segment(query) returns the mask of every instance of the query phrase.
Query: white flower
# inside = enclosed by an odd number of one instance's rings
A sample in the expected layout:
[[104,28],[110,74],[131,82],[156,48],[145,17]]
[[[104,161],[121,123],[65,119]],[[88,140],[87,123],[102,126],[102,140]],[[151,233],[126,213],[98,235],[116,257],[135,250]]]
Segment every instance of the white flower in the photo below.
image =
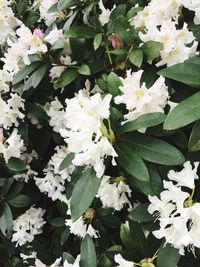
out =
[[100,187],[96,196],[98,199],[99,197],[103,205],[103,207],[110,207],[116,210],[119,210],[124,209],[122,208],[126,205],[128,205],[130,210],[131,206],[132,207],[130,202],[127,197],[128,195],[130,198],[131,194],[131,191],[128,185],[123,182],[123,180],[121,180],[118,182],[111,183],[109,180],[110,180],[110,176],[103,176],[102,179],[100,186]]
[[59,78],[62,73],[66,68],[65,66],[55,66],[50,69],[50,73],[49,75],[51,79],[51,81],[56,80],[54,79]]
[[[92,225],[91,224],[87,225],[84,221],[82,215],[78,220],[74,221],[73,222],[71,218],[65,220],[65,225],[69,227],[71,233],[78,236],[82,238],[84,238],[86,234],[88,234],[93,238],[98,238],[99,232],[98,234],[98,230],[94,229]],[[68,210],[68,214],[70,215],[70,210]]]
[[14,232],[12,238],[12,242],[17,242],[15,246],[21,246],[28,242],[29,243],[33,241],[35,235],[42,233],[42,229],[41,229],[45,223],[43,219],[43,214],[44,216],[45,211],[40,208],[31,207],[30,209],[13,221],[13,230]]
[[80,265],[80,255],[78,255],[74,263],[72,264],[71,264],[67,262],[69,261],[65,260],[63,267],[80,267],[79,263]]
[[3,142],[0,142],[0,154],[2,153],[4,158],[6,162],[12,157],[14,157],[19,158],[21,154],[24,150],[25,149],[23,140],[22,140],[20,135],[18,134],[18,130],[15,128],[12,132],[10,136]]
[[102,25],[103,26],[109,22],[110,15],[115,8],[115,4],[112,10],[106,9],[103,4],[103,0],[100,0],[98,6],[99,4],[100,11],[101,9],[101,14],[99,15],[99,19]]
[[[36,259],[35,261],[35,265],[33,266],[32,265],[28,267],[45,267],[48,265],[42,263],[39,259]],[[56,259],[56,261],[52,264],[48,267],[62,267],[60,264],[62,260],[61,256],[60,258]]]
[[43,178],[38,178],[34,177],[35,182],[38,187],[42,193],[47,193],[50,198],[54,201],[58,199],[63,202],[68,203],[68,201],[64,193],[65,191],[65,182],[66,180],[70,181],[71,179],[71,175],[74,169],[74,166],[72,165],[62,171],[59,171],[59,167],[64,158],[68,155],[68,150],[63,146],[61,147],[56,147],[56,152],[51,158],[51,159],[48,164],[46,169],[44,169],[45,177]]
[[167,102],[168,96],[168,92],[166,84],[165,86],[165,81],[163,77],[161,77],[156,81],[152,87],[148,89],[144,83],[140,85],[140,81],[143,71],[143,70],[136,72],[131,73],[131,69],[127,71],[127,76],[125,79],[121,78],[123,85],[119,87],[122,93],[120,96],[116,96],[114,100],[116,104],[122,104],[120,103],[126,104],[126,107],[129,112],[124,117],[127,121],[131,121],[144,114],[154,112],[164,112],[164,108]]
[[[168,176],[171,181],[164,181],[163,184],[165,189],[160,195],[160,199],[154,195],[153,197],[149,196],[149,199],[151,203],[148,208],[149,213],[153,214],[154,212],[158,212],[155,214],[159,221],[160,228],[153,233],[157,239],[165,238],[166,242],[172,245],[179,250],[180,255],[184,255],[184,248],[189,247],[193,249],[195,247],[200,247],[200,228],[199,224],[200,214],[200,203],[195,203],[193,199],[194,191],[195,190],[194,183],[196,176],[197,168],[199,163],[195,163],[195,167],[193,170],[190,162],[186,162],[182,171],[179,172],[169,171]],[[182,186],[187,187],[189,191],[192,189],[192,194],[182,191]]]
[[[103,173],[105,168],[104,164],[104,160],[107,156],[111,156],[113,159],[112,163],[115,164],[114,157],[118,156],[117,155],[111,143],[108,139],[113,138],[111,130],[106,128],[103,122],[104,119],[109,119],[110,112],[109,110],[110,106],[110,102],[112,97],[111,95],[107,95],[102,99],[100,94],[98,93],[90,97],[87,91],[79,91],[75,97],[71,99],[66,99],[67,106],[65,110],[65,113],[63,121],[64,127],[60,130],[60,134],[66,139],[64,139],[68,146],[69,152],[75,153],[75,159],[71,162],[75,165],[80,166],[84,165],[93,166],[96,172],[98,177],[101,177]],[[79,118],[81,113],[81,119]]]
[[0,5],[0,45],[4,45],[8,37],[12,37],[15,36],[15,28],[20,25],[21,22],[16,18],[11,7],[10,8],[11,2],[6,0],[1,0]]
[[58,30],[56,26],[54,29],[50,31],[46,37],[44,38],[44,42],[45,41],[51,44],[52,45],[54,45],[60,38],[64,38],[63,31],[62,29]]
[[195,179],[198,179],[197,171],[198,165],[199,167],[199,162],[195,162],[194,165],[194,169],[192,169],[192,166],[190,162],[188,161],[183,164],[184,168],[179,172],[175,172],[174,170],[170,170],[168,174],[168,178],[173,181],[177,182],[177,186],[184,186],[189,188],[192,189],[195,187]]
[[48,13],[48,11],[50,8],[51,7],[59,1],[57,0],[42,0],[40,3],[39,9],[40,15],[40,19],[44,19],[45,22],[47,26],[54,22],[57,18],[58,17],[58,13]]
[[21,112],[24,108],[24,99],[22,99],[19,95],[15,93],[11,93],[10,96],[11,97],[9,100],[5,101],[0,97],[0,105],[1,109],[0,118],[0,126],[3,126],[4,129],[7,129],[14,125],[17,127],[19,125],[18,121],[18,117],[19,119],[23,119],[24,118],[24,114]]
[[47,113],[50,118],[50,119],[49,123],[51,127],[52,126],[54,131],[57,132],[58,132],[65,127],[64,121],[64,117],[65,113],[64,108],[60,101],[56,98],[51,103],[47,103],[45,107]]
[[187,59],[198,54],[197,49],[198,44],[195,40],[195,38],[192,32],[188,31],[186,22],[181,30],[177,30],[176,27],[175,22],[168,20],[164,20],[159,30],[156,26],[149,28],[146,33],[139,32],[139,36],[142,41],[145,42],[152,40],[153,41],[159,42],[163,44],[163,49],[160,50],[161,61],[155,65],[160,66],[167,64],[167,66],[171,66],[175,64],[184,62]]
[[181,5],[180,0],[170,0],[166,1],[160,0],[153,0],[149,2],[149,4],[143,10],[138,12],[137,15],[132,18],[130,24],[136,27],[137,28],[144,28],[144,27],[150,30],[151,30],[152,27],[155,27],[162,24],[164,20],[169,20],[174,19],[177,23],[177,20],[179,16],[179,8]]
[[133,262],[127,261],[119,254],[118,254],[116,255],[115,255],[114,259],[117,264],[118,264],[117,267],[134,267],[135,266]]

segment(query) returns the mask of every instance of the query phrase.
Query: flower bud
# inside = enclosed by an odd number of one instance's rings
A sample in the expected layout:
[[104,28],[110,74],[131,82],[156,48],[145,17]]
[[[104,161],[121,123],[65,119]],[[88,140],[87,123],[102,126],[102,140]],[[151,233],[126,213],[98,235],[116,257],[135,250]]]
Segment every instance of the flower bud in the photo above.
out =
[[113,34],[109,36],[108,39],[109,40],[111,41],[113,49],[114,48],[115,49],[119,49],[123,47],[123,45],[122,41],[118,35],[114,34]]
[[41,40],[43,40],[44,36],[44,35],[40,28],[36,28],[33,33],[33,37],[34,36],[40,39]]

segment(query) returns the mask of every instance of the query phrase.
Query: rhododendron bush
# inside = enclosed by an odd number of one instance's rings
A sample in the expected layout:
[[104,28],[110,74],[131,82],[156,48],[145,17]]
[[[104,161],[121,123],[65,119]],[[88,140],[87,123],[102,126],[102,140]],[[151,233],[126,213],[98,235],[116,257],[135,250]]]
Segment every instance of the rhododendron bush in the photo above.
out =
[[0,92],[0,266],[11,267],[73,267],[200,267],[200,183],[199,179],[200,143],[200,57],[199,53],[200,29],[200,0],[194,0],[54,0],[0,0],[0,45],[1,49]]

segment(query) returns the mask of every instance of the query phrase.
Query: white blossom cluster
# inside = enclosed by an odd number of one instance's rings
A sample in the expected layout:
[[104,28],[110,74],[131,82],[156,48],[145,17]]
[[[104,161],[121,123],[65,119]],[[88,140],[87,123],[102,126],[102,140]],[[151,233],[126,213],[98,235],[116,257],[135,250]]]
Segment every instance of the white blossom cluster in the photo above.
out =
[[21,246],[27,243],[28,242],[29,243],[33,241],[35,235],[42,233],[42,228],[45,223],[43,216],[45,212],[45,211],[40,208],[36,208],[33,206],[23,214],[17,218],[13,221],[13,231],[16,233],[13,233],[12,238],[12,242],[16,242],[16,246]]
[[11,1],[7,0],[1,0],[0,5],[0,45],[4,45],[7,40],[8,37],[11,37],[15,35],[15,31],[14,31],[17,26],[20,25],[21,22],[15,17],[12,8],[9,6],[11,5]]
[[[80,267],[79,262],[80,264],[80,255],[78,255],[75,260],[73,264],[69,263],[68,260],[65,260],[62,266],[62,259],[61,257],[55,260],[56,261],[49,266],[50,267]],[[23,259],[24,263],[27,263],[27,259],[33,259],[35,260],[34,265],[30,265],[29,267],[46,267],[46,264],[45,264],[37,258],[37,253],[33,251],[30,255],[26,255],[22,253],[20,255],[21,258]]]
[[[72,162],[76,166],[93,166],[99,178],[103,175],[105,169],[104,162],[105,157],[110,156],[113,158],[112,163],[115,164],[114,157],[118,156],[117,155],[112,145],[113,133],[109,123],[110,107],[110,103],[112,96],[108,94],[103,99],[99,93],[89,96],[87,91],[80,90],[74,98],[65,100],[67,106],[65,110],[64,119],[65,128],[59,130],[68,146],[69,152],[75,153],[75,157]],[[107,120],[108,124],[108,129],[104,124],[104,120]],[[81,113],[81,119],[79,118]]]
[[176,27],[178,22],[179,12],[180,8],[182,5],[188,8],[188,9],[196,11],[196,15],[195,20],[197,22],[199,18],[198,15],[200,15],[200,5],[199,1],[170,0],[168,1],[156,0],[152,0],[143,10],[138,12],[136,16],[131,19],[131,25],[135,26],[138,30],[145,29],[144,32],[139,30],[139,37],[144,43],[148,41],[153,41],[160,42],[163,46],[160,52],[161,60],[155,65],[160,66],[167,64],[167,66],[171,66],[175,64],[184,62],[187,59],[198,54],[197,49],[198,44],[192,32],[189,31],[185,22],[183,28],[179,29]]
[[108,176],[103,176],[102,179],[100,187],[96,196],[98,198],[101,200],[103,207],[109,207],[119,211],[120,210],[126,205],[131,209],[132,206],[127,196],[131,197],[131,190],[127,184],[123,181],[123,178],[119,177],[115,179],[115,181],[111,183],[110,178],[112,177]]
[[58,199],[62,201],[67,203],[68,202],[65,195],[65,182],[66,180],[70,181],[71,179],[71,175],[74,169],[74,165],[73,164],[71,165],[67,168],[61,171],[59,171],[59,167],[61,163],[68,154],[68,150],[63,146],[55,148],[56,152],[51,158],[48,164],[46,169],[44,169],[45,178],[40,178],[34,177],[35,182],[41,192],[46,194],[54,201]]
[[184,248],[187,247],[192,249],[193,252],[194,247],[200,248],[200,226],[199,222],[200,218],[200,203],[195,202],[194,198],[195,186],[195,181],[198,177],[196,173],[199,163],[194,163],[194,169],[189,161],[188,161],[183,165],[184,167],[180,172],[176,172],[173,170],[169,171],[168,175],[169,181],[163,181],[164,189],[165,189],[160,195],[160,199],[156,196],[149,196],[150,204],[148,209],[149,213],[154,214],[156,211],[155,215],[158,219],[160,228],[157,230],[153,231],[153,233],[157,239],[165,238],[166,243],[172,244],[175,248],[179,249],[180,254],[184,255]]
[[165,83],[165,79],[161,76],[154,84],[154,85],[147,89],[145,82],[141,84],[141,78],[143,71],[141,70],[137,72],[132,72],[129,69],[126,74],[127,74],[126,78],[121,78],[122,84],[119,88],[122,93],[123,94],[115,97],[115,103],[120,104],[122,103],[126,105],[126,107],[129,112],[123,116],[126,121],[131,121],[135,119],[144,114],[154,112],[164,112],[164,108],[167,103],[168,95],[168,89]]

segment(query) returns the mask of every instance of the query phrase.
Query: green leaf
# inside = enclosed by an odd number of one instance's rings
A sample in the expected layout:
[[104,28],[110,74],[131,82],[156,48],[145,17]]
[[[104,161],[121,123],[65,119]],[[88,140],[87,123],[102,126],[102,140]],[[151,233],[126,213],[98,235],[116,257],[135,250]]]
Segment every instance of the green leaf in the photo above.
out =
[[70,205],[72,219],[75,221],[76,220],[83,214],[90,205],[92,202],[98,190],[100,185],[101,179],[97,178],[96,173],[93,168],[90,168],[83,172],[82,176],[79,179],[76,184],[72,193],[72,195]]
[[6,203],[4,203],[3,206],[3,210],[2,214],[0,218],[0,229],[3,235],[9,238],[11,236],[13,223],[13,219],[11,210],[8,204]]
[[101,44],[102,40],[102,36],[103,38],[102,33],[100,33],[96,34],[96,35],[93,42],[94,50],[97,50]]
[[23,207],[27,206],[31,204],[32,200],[28,195],[24,195],[23,194],[19,195],[9,200],[8,201],[9,204],[14,207]]
[[60,0],[59,2],[58,0],[58,5],[57,5],[59,10],[67,9],[71,7],[76,6],[79,2],[80,4],[80,0]]
[[82,26],[74,25],[76,26],[72,26],[66,33],[65,31],[65,35],[66,37],[75,38],[81,38],[85,39],[90,38],[94,38],[96,34],[95,30],[92,28],[87,26],[81,25]]
[[47,12],[48,14],[53,13],[57,13],[58,11],[58,3],[53,4],[50,8],[49,8]]
[[144,203],[146,204],[142,204],[133,209],[129,214],[129,216],[128,216],[131,220],[139,222],[149,222],[154,220],[155,218],[150,214],[149,213],[147,209],[149,205],[149,203]]
[[193,152],[198,151],[200,150],[200,120],[198,120],[195,124],[192,130],[189,140],[188,149]]
[[135,120],[133,121],[127,122],[121,127],[120,132],[120,133],[124,133],[134,131],[139,129],[146,128],[161,124],[164,120],[165,120],[166,116],[165,114],[158,112],[154,112],[156,113],[152,113],[144,114],[139,117]]
[[64,32],[65,31],[68,31],[69,30],[72,23],[76,16],[78,12],[79,11],[76,11],[72,14],[74,15],[71,15],[65,23],[63,27]]
[[17,173],[25,172],[26,170],[26,166],[24,162],[20,159],[15,157],[11,157],[8,161],[8,163],[6,163],[6,167],[8,168],[10,172]]
[[132,134],[125,142],[127,146],[131,149],[133,149],[144,159],[150,162],[156,163],[164,165],[179,165],[184,163],[185,159],[182,153],[173,146],[170,144],[166,142],[156,138],[148,136],[144,134],[138,134],[140,133],[136,134]]
[[32,86],[35,88],[38,86],[44,77],[49,68],[49,65],[46,64],[41,66],[31,75]]
[[96,267],[97,265],[96,254],[94,245],[91,237],[87,234],[84,238],[81,243],[81,254],[80,263],[80,267]]
[[116,96],[120,94],[120,92],[119,87],[122,86],[122,83],[118,76],[113,72],[111,72],[108,76],[107,80],[108,92],[114,96]]
[[72,255],[67,252],[63,252],[63,256],[62,259],[63,257],[63,262],[67,260],[67,261],[69,264],[73,264],[75,260]]
[[83,75],[90,75],[90,69],[88,65],[84,64],[82,65],[78,68],[78,72]]
[[171,79],[187,84],[198,86],[200,85],[200,74],[199,76],[200,70],[200,57],[198,56],[199,57],[195,57],[188,60],[183,63],[177,64],[159,71],[158,74]]
[[160,55],[160,51],[162,50],[163,46],[163,44],[159,42],[151,41],[147,41],[147,42],[143,44],[141,48],[143,52],[146,57],[146,58],[149,63],[153,63],[151,62]]
[[60,172],[65,169],[69,167],[70,166],[72,161],[74,158],[74,153],[71,153],[69,154],[64,158],[59,167],[59,172]]
[[181,255],[179,253],[178,249],[175,248],[170,246],[168,243],[165,247],[163,247],[159,250],[158,257],[156,262],[156,266],[159,267],[176,267],[180,259]]
[[30,65],[27,65],[25,66],[17,72],[13,79],[12,84],[15,85],[20,82],[24,79],[35,70],[41,65],[41,62],[34,62]]
[[138,49],[133,50],[131,53],[130,53],[128,57],[130,61],[134,66],[141,67],[143,60],[143,54],[142,50]]
[[163,126],[165,130],[172,130],[180,128],[185,126],[199,119],[200,119],[200,92],[197,93],[186,99],[177,105],[168,115]]
[[50,51],[55,50],[63,49],[65,46],[65,42],[61,39],[59,39],[51,46]]
[[37,103],[33,103],[31,104],[30,104],[28,108],[29,112],[33,114],[36,117],[43,120],[48,121],[49,121],[50,118],[49,117],[47,114],[47,113],[41,105]]
[[134,148],[133,146],[128,146],[130,145],[125,142],[121,142],[121,143],[116,144],[115,148],[118,155],[117,160],[122,167],[131,175],[142,181],[149,181],[149,175],[148,170],[145,164]]
[[57,227],[61,227],[65,225],[65,221],[64,218],[60,217],[56,218],[55,218],[52,220],[50,222],[51,225]]
[[136,222],[130,222],[128,228],[127,224],[122,224],[120,230],[120,237],[122,242],[127,249],[129,251],[134,254],[135,253],[137,253],[142,256],[146,256],[146,239],[140,225]]
[[63,72],[57,82],[57,86],[60,87],[64,87],[68,85],[75,80],[78,76],[78,72],[77,70],[72,68],[69,68]]

